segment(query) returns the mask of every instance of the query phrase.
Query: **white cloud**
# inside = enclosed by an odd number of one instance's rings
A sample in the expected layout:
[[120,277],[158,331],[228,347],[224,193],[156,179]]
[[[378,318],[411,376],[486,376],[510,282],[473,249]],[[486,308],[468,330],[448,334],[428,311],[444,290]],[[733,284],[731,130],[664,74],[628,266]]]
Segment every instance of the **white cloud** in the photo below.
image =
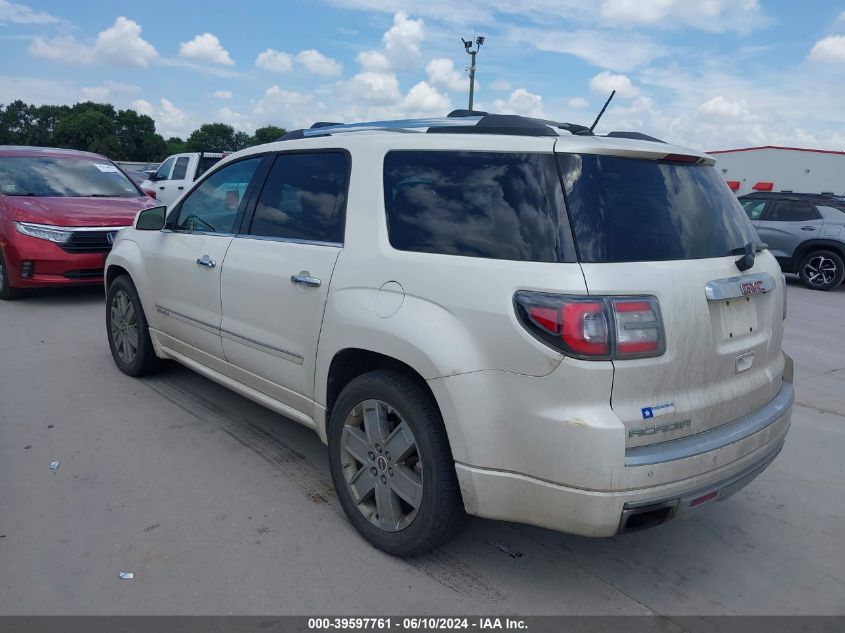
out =
[[604,95],[608,95],[615,90],[618,97],[625,98],[634,98],[638,96],[640,92],[638,88],[634,86],[629,77],[621,74],[614,74],[608,71],[604,71],[591,78],[590,83],[590,87],[592,91]]
[[130,107],[136,111],[140,114],[148,116],[154,116],[154,108],[152,104],[148,101],[143,99],[139,99],[131,102]]
[[810,54],[810,58],[817,61],[836,62],[845,63],[845,35],[836,35],[826,37],[816,42]]
[[590,105],[587,99],[579,97],[566,99],[566,103],[569,107],[579,109],[587,108]]
[[520,88],[513,91],[506,101],[499,99],[494,102],[495,108],[497,112],[505,114],[514,114],[526,116],[544,118],[545,116],[542,100],[542,96],[528,92],[525,88]]
[[362,51],[356,56],[356,60],[361,66],[365,70],[377,72],[382,72],[390,70],[390,64],[384,54],[378,51]]
[[172,136],[177,136],[184,137],[192,131],[192,124],[185,112],[177,107],[169,100],[165,98],[160,98],[160,108],[155,117],[157,129],[165,138]]
[[231,58],[229,53],[222,45],[216,36],[208,32],[195,36],[191,41],[180,43],[179,56],[199,62],[229,66],[233,66],[235,63]]
[[216,120],[230,125],[236,130],[251,134],[255,131],[255,126],[248,117],[237,112],[227,107],[216,110]]
[[293,59],[290,54],[270,48],[268,48],[257,56],[254,63],[258,67],[271,72],[280,73],[285,73],[290,71],[293,66]]
[[510,82],[506,80],[499,78],[490,83],[490,88],[491,90],[504,92],[510,90],[511,90],[512,86]]
[[127,83],[111,81],[105,81],[102,85],[90,87],[82,87],[80,90],[82,97],[87,100],[106,102],[111,98],[118,95],[138,92],[141,89],[136,85]]
[[[434,86],[450,91],[463,91],[467,90],[469,81],[467,75],[456,70],[453,61],[447,58],[434,58],[425,67],[429,82]],[[478,89],[478,82],[476,82],[476,89]]]
[[120,15],[112,26],[98,33],[95,43],[90,45],[80,42],[73,36],[62,36],[47,40],[39,37],[34,38],[28,51],[34,56],[69,63],[87,64],[99,62],[128,66],[148,67],[159,55],[155,48],[141,37],[141,25]]
[[743,101],[731,101],[720,95],[703,103],[698,107],[699,111],[705,115],[721,118],[738,119],[748,119],[750,114],[747,102]]
[[758,0],[709,0],[697,2],[686,0],[604,0],[601,5],[601,16],[611,21],[625,25],[636,24],[654,25],[670,27],[681,26],[690,26],[704,30],[716,32],[732,31],[747,32],[769,21],[761,12]]
[[296,61],[304,66],[311,72],[318,75],[330,76],[342,73],[342,65],[332,58],[326,56],[314,49],[300,51],[296,56]]
[[323,104],[315,102],[313,95],[299,92],[282,90],[279,86],[273,86],[266,90],[263,96],[255,105],[253,112],[257,125],[274,124],[290,129],[307,127],[320,118],[325,109]]
[[441,93],[434,87],[423,80],[412,87],[403,99],[402,107],[405,112],[405,116],[413,117],[418,116],[422,117],[429,116],[445,116],[448,112],[452,110],[452,104],[448,97]]
[[424,38],[424,24],[422,19],[411,19],[405,11],[399,11],[395,13],[392,26],[384,33],[382,39],[384,47],[382,51],[369,50],[359,53],[356,58],[358,62],[365,71],[384,72],[392,69],[399,70],[409,70],[418,67],[422,58],[420,46]]
[[10,2],[6,0],[0,0],[0,23],[37,24],[54,24],[62,21],[57,17],[46,12],[33,9],[27,5]]
[[512,28],[507,36],[515,42],[529,44],[540,50],[574,55],[590,64],[619,72],[629,71],[649,63],[655,59],[668,54],[667,48],[644,36],[634,33],[625,33],[622,37],[617,31],[601,30],[584,30],[570,31],[530,28]]
[[834,21],[836,23],[845,23],[845,10],[843,10],[836,18]]
[[396,103],[401,98],[401,94],[398,80],[394,74],[382,72],[365,71],[356,75],[345,84],[352,98],[365,102]]
[[220,99],[225,100],[232,99],[233,95],[232,91],[228,90],[219,90],[214,92],[213,93],[213,97]]

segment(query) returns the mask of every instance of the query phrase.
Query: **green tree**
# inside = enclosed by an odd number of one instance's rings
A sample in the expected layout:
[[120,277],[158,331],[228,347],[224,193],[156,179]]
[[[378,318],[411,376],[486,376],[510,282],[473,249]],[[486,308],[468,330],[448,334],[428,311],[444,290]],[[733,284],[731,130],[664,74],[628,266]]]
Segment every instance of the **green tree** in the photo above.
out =
[[249,144],[250,146],[274,142],[286,134],[286,130],[280,127],[269,125],[256,129],[254,134],[250,140]]
[[3,142],[11,144],[27,144],[27,138],[33,123],[33,107],[20,100],[17,100],[7,105],[3,113],[2,122],[2,127],[5,137]]
[[117,157],[111,157],[126,160],[136,160],[147,161],[157,159],[166,149],[166,144],[163,138],[155,132],[155,124],[152,118],[146,115],[140,115],[133,110],[122,110],[116,113],[116,134],[120,147]]
[[236,134],[234,128],[227,124],[219,123],[202,124],[199,129],[191,133],[187,140],[186,145],[187,151],[229,151],[237,149],[237,144],[241,139],[236,138]]
[[65,105],[44,105],[37,107],[32,107],[33,119],[25,139],[26,144],[36,146],[48,146],[53,144],[53,136],[56,125],[60,119],[68,114],[70,107]]
[[53,142],[56,146],[89,151],[106,152],[111,157],[119,159],[120,147],[120,142],[115,133],[114,121],[106,114],[97,108],[88,109],[76,107],[83,104],[76,104],[69,113],[58,120],[55,126],[53,136]]
[[178,137],[171,137],[166,140],[165,150],[157,157],[157,160],[161,160],[170,155],[187,152],[186,142]]

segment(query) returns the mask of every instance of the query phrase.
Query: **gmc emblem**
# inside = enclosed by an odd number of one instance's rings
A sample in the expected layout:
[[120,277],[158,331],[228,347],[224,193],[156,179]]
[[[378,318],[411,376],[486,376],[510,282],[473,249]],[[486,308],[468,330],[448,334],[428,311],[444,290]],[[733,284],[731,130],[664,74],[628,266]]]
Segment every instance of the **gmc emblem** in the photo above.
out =
[[756,281],[748,281],[740,283],[740,288],[743,295],[748,295],[761,294],[766,292],[765,284],[761,279]]

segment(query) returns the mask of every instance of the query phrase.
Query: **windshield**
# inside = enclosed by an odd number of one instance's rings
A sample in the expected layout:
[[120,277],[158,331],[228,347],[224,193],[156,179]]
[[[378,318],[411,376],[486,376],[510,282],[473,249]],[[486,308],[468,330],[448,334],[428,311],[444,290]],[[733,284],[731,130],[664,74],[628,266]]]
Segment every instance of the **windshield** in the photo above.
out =
[[29,156],[0,156],[0,194],[10,196],[69,197],[138,197],[142,195],[135,185],[114,165],[106,159],[99,159],[79,157]]
[[571,223],[581,261],[590,263],[698,259],[724,256],[743,249],[746,244],[759,241],[756,232],[740,204],[715,169],[709,166],[586,154],[582,155],[560,155],[558,159],[565,188]]

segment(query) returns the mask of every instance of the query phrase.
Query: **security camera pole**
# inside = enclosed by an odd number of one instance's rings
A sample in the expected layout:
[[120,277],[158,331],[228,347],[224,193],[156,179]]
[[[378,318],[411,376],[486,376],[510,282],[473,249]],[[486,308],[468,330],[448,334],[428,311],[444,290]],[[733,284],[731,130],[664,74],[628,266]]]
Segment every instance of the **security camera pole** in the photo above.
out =
[[471,112],[473,108],[474,90],[474,84],[476,68],[476,56],[485,40],[484,36],[478,36],[475,42],[476,46],[475,50],[472,50],[472,40],[468,41],[461,38],[466,52],[471,56],[471,66],[468,68],[470,76],[470,83],[468,108]]

